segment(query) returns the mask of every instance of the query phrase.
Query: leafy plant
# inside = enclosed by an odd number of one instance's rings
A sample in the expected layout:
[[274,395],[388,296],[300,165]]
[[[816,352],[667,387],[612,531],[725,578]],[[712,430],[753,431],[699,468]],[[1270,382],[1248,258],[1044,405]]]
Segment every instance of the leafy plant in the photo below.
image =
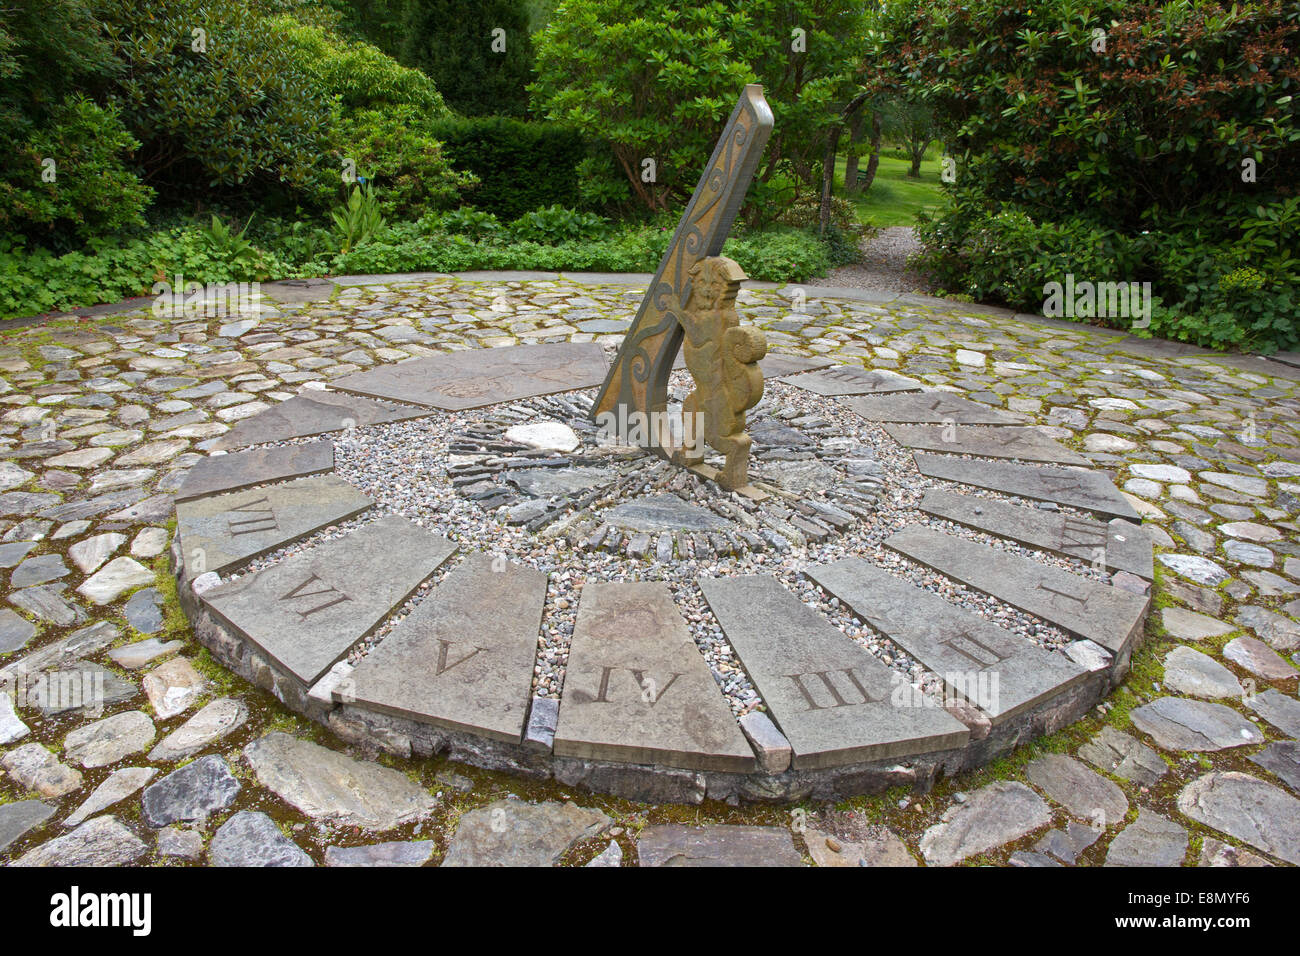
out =
[[262,254],[251,241],[245,237],[252,220],[252,216],[238,233],[217,215],[213,213],[210,224],[201,234],[207,254],[215,261],[224,264],[238,279],[247,280],[263,278],[265,265]]
[[526,213],[509,226],[509,235],[515,239],[553,245],[566,241],[592,238],[602,233],[606,227],[605,219],[593,213],[578,212],[558,205]]
[[498,234],[501,229],[501,222],[491,213],[468,207],[462,207],[442,214],[434,220],[437,226],[451,234],[465,236],[472,239],[486,239]]
[[372,184],[354,186],[345,203],[331,212],[331,218],[334,224],[334,233],[341,253],[347,253],[371,239],[385,227],[385,218]]

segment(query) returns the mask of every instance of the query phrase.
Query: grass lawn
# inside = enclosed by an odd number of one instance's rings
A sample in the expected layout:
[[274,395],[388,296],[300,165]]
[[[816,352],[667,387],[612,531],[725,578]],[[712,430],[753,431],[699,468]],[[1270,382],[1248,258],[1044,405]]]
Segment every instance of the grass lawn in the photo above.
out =
[[[909,179],[906,175],[911,164],[899,149],[882,149],[879,166],[871,187],[863,193],[848,195],[843,191],[844,157],[837,158],[834,189],[837,195],[846,197],[854,204],[862,220],[878,227],[909,226],[913,224],[919,211],[937,209],[945,200],[940,181],[940,153],[933,148],[922,161],[920,179]],[[860,161],[860,169],[865,169],[867,161],[865,156]]]

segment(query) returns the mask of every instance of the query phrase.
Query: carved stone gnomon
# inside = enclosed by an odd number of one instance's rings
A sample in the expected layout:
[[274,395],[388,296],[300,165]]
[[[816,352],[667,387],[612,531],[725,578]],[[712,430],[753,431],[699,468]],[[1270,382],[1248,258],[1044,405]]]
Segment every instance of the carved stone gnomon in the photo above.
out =
[[[721,309],[716,299],[707,307],[693,294],[695,282],[704,276],[731,275],[724,266],[702,267],[703,261],[718,258],[773,127],[773,116],[759,85],[746,86],[704,171],[591,411],[593,420],[604,427],[612,424],[628,439],[630,427],[644,445],[662,456],[691,464],[687,459],[699,449],[685,449],[667,414],[667,383],[686,330],[684,321],[687,308]],[[731,336],[731,348],[719,340],[718,351],[748,369],[738,376],[730,394],[745,392],[745,404],[722,409],[720,396],[730,393],[717,382],[704,382],[691,364],[691,351],[687,352],[687,364],[696,380],[696,404],[703,404],[705,441],[712,431],[719,436],[729,464],[718,477],[727,487],[740,487],[746,480],[749,445],[742,413],[761,397],[762,380],[753,359],[740,359],[759,348],[751,333]],[[733,317],[735,289],[728,278],[723,282],[731,291],[725,307]],[[717,406],[716,425],[709,425],[709,410]],[[726,485],[727,481],[739,478],[740,485]]]

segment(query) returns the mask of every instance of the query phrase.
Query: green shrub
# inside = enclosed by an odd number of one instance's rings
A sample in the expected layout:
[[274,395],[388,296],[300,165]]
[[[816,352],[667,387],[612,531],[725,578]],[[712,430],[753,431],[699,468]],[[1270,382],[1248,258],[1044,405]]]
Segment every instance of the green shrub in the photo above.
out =
[[607,224],[603,218],[593,213],[578,212],[558,205],[525,213],[510,225],[508,232],[510,237],[517,240],[549,245],[555,245],[569,241],[595,238],[606,230]]
[[385,225],[384,215],[371,185],[354,187],[345,202],[331,213],[334,228],[333,232],[341,253],[345,254],[381,233]]
[[444,144],[443,149],[455,168],[472,173],[480,182],[466,197],[466,201],[477,208],[491,212],[504,221],[512,221],[529,211],[557,204],[573,208],[580,203],[578,168],[588,156],[587,144],[574,128],[555,123],[529,122],[501,117],[487,117],[437,121],[430,125],[429,132]]
[[472,174],[457,172],[451,165],[441,143],[434,137],[418,108],[409,104],[371,110],[360,110],[343,116],[339,122],[340,152],[355,163],[356,171],[377,187],[384,212],[389,216],[414,218],[458,202],[462,192],[471,188],[477,181]]
[[[25,234],[51,244],[64,244],[61,240],[72,235],[83,241],[97,236],[113,234],[143,224],[143,212],[154,196],[127,165],[127,158],[137,144],[113,110],[100,107],[83,96],[70,96],[51,112],[47,122],[31,129],[25,141],[15,144],[0,173],[0,230]],[[43,180],[47,167],[52,171],[53,182]]]

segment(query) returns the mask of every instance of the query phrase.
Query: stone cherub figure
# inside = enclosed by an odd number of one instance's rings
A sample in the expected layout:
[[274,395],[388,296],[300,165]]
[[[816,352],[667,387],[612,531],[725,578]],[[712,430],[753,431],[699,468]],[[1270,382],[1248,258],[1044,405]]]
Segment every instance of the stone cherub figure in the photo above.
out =
[[757,363],[766,355],[766,340],[762,331],[751,326],[741,326],[734,302],[741,282],[746,277],[738,264],[729,258],[719,256],[702,259],[690,269],[691,291],[679,318],[685,330],[684,359],[696,385],[683,404],[683,446],[675,458],[683,464],[697,464],[705,459],[701,439],[726,457],[725,465],[716,481],[731,491],[747,485],[751,438],[746,432],[746,410],[756,405],[763,395],[763,375]]

